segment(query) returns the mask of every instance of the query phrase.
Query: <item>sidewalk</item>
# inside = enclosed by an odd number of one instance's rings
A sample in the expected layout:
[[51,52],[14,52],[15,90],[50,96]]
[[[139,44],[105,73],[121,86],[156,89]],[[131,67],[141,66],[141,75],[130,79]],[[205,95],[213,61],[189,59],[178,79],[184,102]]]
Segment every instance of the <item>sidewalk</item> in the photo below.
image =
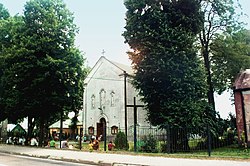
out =
[[88,152],[77,151],[69,150],[51,149],[31,147],[19,146],[0,144],[0,152],[15,154],[29,156],[59,160],[72,161],[91,165],[108,166],[202,166],[249,166],[250,162],[237,161],[215,160],[210,160],[190,159],[186,159],[158,157],[153,157],[134,155],[130,155],[112,154],[108,153]]

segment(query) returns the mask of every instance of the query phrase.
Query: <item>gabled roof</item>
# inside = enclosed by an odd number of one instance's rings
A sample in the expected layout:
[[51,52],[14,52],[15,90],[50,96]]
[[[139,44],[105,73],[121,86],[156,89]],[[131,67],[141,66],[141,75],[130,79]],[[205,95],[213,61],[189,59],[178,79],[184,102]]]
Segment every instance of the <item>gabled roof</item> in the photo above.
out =
[[16,132],[17,131],[22,133],[26,133],[26,130],[19,124],[14,125],[16,124],[8,124],[7,127],[7,131],[10,132]]
[[92,68],[90,72],[84,81],[85,84],[89,84],[88,83],[92,77],[98,69],[103,62],[105,61],[109,63],[117,68],[121,70],[121,74],[125,72],[130,75],[133,75],[134,74],[133,70],[131,66],[126,65],[116,62],[108,60],[106,57],[102,56],[101,56],[94,66]]
[[[66,119],[68,120],[63,121],[63,128],[69,128],[69,127],[71,123],[71,119]],[[51,128],[60,128],[60,120],[56,122],[50,126],[48,127]]]
[[126,73],[130,74],[128,75],[133,75],[134,73],[132,67],[130,66],[119,63],[118,62],[110,61],[107,59],[107,61],[108,61],[119,68],[124,71],[126,71]]
[[235,83],[234,84],[235,90],[240,89],[249,89],[250,87],[250,69],[246,69],[246,70],[240,73],[236,79]]
[[[71,119],[65,119],[67,120],[63,121],[63,128],[70,128],[71,123]],[[50,126],[49,125],[50,130],[52,128],[58,128],[56,129],[60,128],[60,120],[56,122]],[[77,122],[77,126],[82,126],[82,122]]]
[[[70,128],[70,127],[72,120],[71,119],[67,119],[63,121],[63,128]],[[82,123],[83,113],[84,112],[80,111],[77,119],[78,119],[77,125],[79,126],[80,125],[84,125]],[[50,126],[48,127],[51,128],[60,128],[60,120],[54,123]]]

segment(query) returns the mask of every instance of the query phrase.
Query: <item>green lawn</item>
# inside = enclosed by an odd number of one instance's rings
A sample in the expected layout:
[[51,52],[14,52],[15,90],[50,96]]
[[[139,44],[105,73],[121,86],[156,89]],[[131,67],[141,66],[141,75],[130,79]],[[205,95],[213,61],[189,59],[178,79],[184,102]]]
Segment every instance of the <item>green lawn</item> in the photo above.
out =
[[[135,153],[133,150],[133,143],[129,143],[130,149],[127,151],[115,150],[109,153],[106,147],[107,152],[104,152],[104,144],[103,140],[100,144],[100,149],[97,151],[100,153],[108,153],[127,154],[137,155],[154,156],[158,156],[176,158],[190,158],[209,159],[218,159],[237,160],[249,160],[250,162],[250,149],[243,149],[239,148],[236,146],[232,146],[215,149],[212,149],[211,156],[209,157],[207,151],[199,151],[175,153],[171,154],[163,153],[145,153],[139,152]],[[82,142],[82,151],[90,151],[89,148],[88,142],[84,142],[83,144]],[[74,150],[79,150],[79,146],[77,142],[70,141],[69,144],[74,146]],[[56,142],[57,146],[59,146],[59,142]]]

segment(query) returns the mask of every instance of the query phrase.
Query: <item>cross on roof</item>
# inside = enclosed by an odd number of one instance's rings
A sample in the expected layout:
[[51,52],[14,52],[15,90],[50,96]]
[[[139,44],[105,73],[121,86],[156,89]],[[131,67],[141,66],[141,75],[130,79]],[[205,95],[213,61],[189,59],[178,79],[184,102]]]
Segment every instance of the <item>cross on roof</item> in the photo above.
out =
[[106,53],[104,49],[103,49],[101,53],[104,57],[105,52]]

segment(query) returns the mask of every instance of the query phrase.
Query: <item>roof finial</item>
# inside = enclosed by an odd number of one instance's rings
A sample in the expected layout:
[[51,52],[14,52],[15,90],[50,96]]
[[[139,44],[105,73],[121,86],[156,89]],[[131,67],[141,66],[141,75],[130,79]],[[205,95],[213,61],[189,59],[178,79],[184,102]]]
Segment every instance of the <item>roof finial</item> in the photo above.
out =
[[105,53],[106,53],[104,49],[103,49],[101,53],[102,55],[103,57]]

